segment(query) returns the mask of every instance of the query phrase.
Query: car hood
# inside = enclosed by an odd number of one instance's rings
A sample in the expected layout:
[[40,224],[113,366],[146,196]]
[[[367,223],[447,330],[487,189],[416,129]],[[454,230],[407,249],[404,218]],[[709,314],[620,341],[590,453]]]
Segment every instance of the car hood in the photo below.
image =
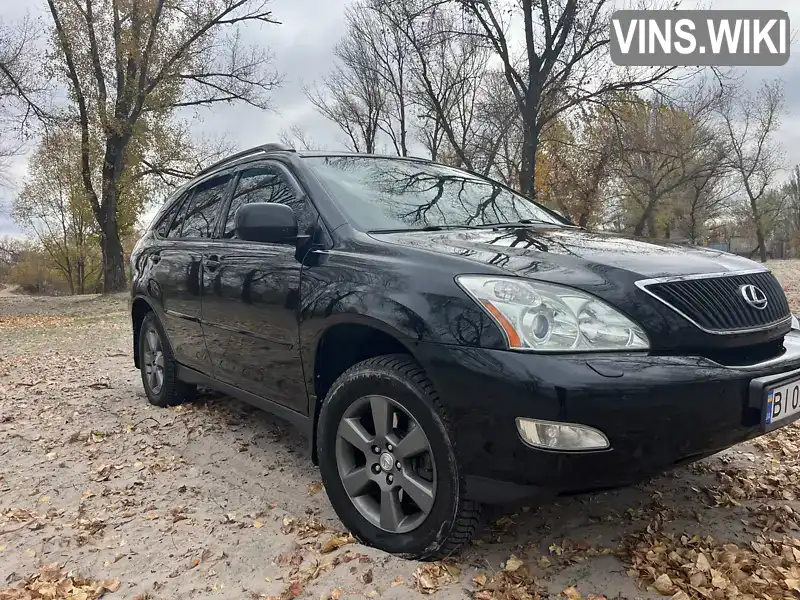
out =
[[543,279],[566,280],[577,279],[588,283],[587,277],[600,279],[606,281],[610,278],[638,279],[759,269],[760,264],[729,253],[669,243],[651,242],[615,234],[591,233],[580,229],[531,226],[529,227],[492,230],[453,230],[437,232],[409,232],[374,235],[378,239],[396,244],[453,256],[516,275]]
[[761,264],[723,252],[669,243],[656,243],[613,234],[592,233],[576,228],[532,226],[521,228],[458,230],[375,234],[376,239],[444,257],[458,262],[445,268],[456,273],[484,273],[505,274],[546,281],[580,289],[601,298],[645,327],[653,349],[669,352],[691,348],[726,348],[764,343],[783,336],[786,328],[777,328],[761,332],[719,336],[704,332],[693,326],[675,311],[635,284],[647,279],[690,275],[762,270]]

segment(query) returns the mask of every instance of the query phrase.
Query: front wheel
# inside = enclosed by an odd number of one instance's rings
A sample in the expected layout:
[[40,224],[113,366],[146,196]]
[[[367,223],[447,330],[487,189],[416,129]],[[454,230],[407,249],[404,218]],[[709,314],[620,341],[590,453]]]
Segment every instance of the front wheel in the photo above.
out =
[[386,551],[423,559],[432,559],[450,555],[462,544],[470,539],[478,523],[480,506],[464,497],[452,446],[450,426],[432,384],[423,371],[409,356],[387,355],[363,361],[348,370],[334,383],[325,400],[320,415],[317,443],[321,473],[329,497],[342,522],[362,542]]

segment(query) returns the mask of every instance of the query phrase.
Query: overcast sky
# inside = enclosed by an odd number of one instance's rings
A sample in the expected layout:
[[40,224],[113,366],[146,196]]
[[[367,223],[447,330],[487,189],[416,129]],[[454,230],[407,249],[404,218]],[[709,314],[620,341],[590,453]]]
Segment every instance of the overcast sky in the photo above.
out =
[[[284,74],[284,84],[272,97],[274,111],[268,112],[240,105],[216,107],[203,113],[203,123],[198,125],[198,131],[216,135],[223,133],[242,149],[269,141],[277,141],[280,131],[294,124],[301,126],[315,141],[329,149],[342,147],[343,138],[336,129],[315,111],[303,94],[301,84],[317,82],[332,66],[331,49],[344,32],[343,9],[351,0],[273,0],[273,13],[282,26],[266,26],[251,34],[257,42],[259,37],[275,54],[275,69]],[[779,76],[785,81],[788,114],[784,119],[779,137],[787,156],[787,164],[800,164],[800,111],[795,108],[800,105],[800,55],[800,46],[797,41],[792,46],[792,57],[787,65],[779,68],[754,68],[742,73],[748,86],[757,87],[761,79]],[[20,233],[8,216],[9,207],[15,193],[14,186],[19,184],[24,176],[27,161],[22,156],[12,164],[12,187],[0,190],[0,236]],[[27,11],[46,22],[45,0],[0,0],[0,17],[6,24],[23,16]],[[800,28],[800,4],[795,0],[764,0],[758,3],[758,8],[787,10],[791,18],[793,30]],[[755,7],[752,0],[701,0],[700,4],[705,8],[745,9]],[[692,8],[695,3],[685,0],[680,8]]]

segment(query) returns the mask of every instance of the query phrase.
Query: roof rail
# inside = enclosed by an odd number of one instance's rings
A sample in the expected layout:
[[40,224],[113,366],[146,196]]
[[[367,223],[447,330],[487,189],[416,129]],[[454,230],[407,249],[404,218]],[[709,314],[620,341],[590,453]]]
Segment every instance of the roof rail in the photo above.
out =
[[267,143],[237,153],[227,157],[201,170],[196,176],[204,175],[228,163],[254,154],[280,151],[287,152],[296,152],[295,148],[279,143]]

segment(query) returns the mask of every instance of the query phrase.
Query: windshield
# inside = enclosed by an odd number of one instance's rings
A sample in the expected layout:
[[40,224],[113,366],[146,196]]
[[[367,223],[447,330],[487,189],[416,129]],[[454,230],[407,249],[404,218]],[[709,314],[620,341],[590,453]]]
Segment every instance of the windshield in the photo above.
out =
[[541,222],[563,225],[563,221],[534,202],[495,183],[457,169],[431,163],[387,158],[348,156],[321,156],[305,158],[307,163],[343,211],[355,228],[365,231],[400,230],[428,228],[484,226],[495,224],[526,222]]

